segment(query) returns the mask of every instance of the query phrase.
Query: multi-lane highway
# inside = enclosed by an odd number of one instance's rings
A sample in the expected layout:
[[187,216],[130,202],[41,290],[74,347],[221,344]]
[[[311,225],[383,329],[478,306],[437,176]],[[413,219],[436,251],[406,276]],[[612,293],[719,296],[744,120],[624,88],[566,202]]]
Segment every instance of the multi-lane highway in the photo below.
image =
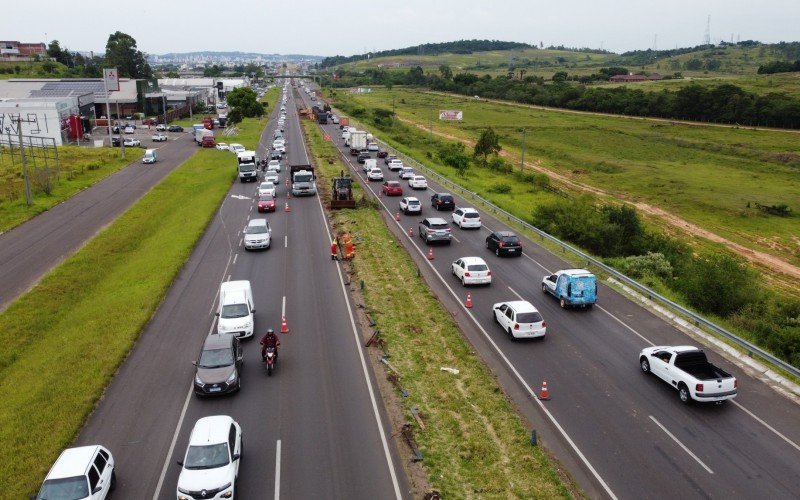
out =
[[152,165],[143,165],[138,159],[141,153],[138,148],[128,149],[128,158],[137,158],[131,164],[29,221],[0,235],[0,291],[0,310],[4,309],[13,299],[33,286],[51,269],[82,246],[98,232],[113,221],[174,169],[185,161],[198,148],[186,133],[168,133],[169,142],[157,144],[159,161]]
[[[710,359],[739,378],[739,396],[728,404],[683,406],[669,386],[640,372],[636,355],[645,346],[688,344],[696,346],[698,342],[606,286],[600,286],[598,306],[588,310],[562,310],[555,299],[541,292],[542,276],[571,266],[526,239],[523,258],[498,258],[485,248],[485,239],[490,231],[510,228],[482,210],[482,230],[460,230],[454,225],[452,245],[435,247],[432,262],[425,258],[429,248],[417,237],[407,237],[409,227],[417,234],[417,222],[427,216],[440,216],[450,221],[450,212],[436,212],[429,204],[432,191],[447,191],[429,180],[429,190],[413,192],[403,180],[404,195],[418,196],[424,206],[422,216],[404,216],[395,222],[400,197],[378,197],[391,230],[401,239],[444,304],[453,311],[464,332],[533,425],[546,430],[544,439],[592,497],[649,498],[796,498],[800,488],[800,412],[797,405],[711,351]],[[491,307],[494,302],[527,299],[540,310],[548,325],[545,340],[514,341],[492,321]],[[474,309],[463,307],[467,291],[451,274],[450,265],[456,258],[473,255],[484,257],[491,269],[494,282],[487,288],[470,288]],[[344,147],[338,125],[323,125],[351,164],[351,173],[377,197],[381,183],[367,181],[360,166]],[[540,401],[535,398],[544,379],[548,382],[552,400]],[[387,181],[399,178],[379,161]],[[473,206],[457,198],[458,206]]]
[[[283,160],[276,213],[258,215],[254,195],[258,185],[235,182],[216,216],[79,436],[78,444],[101,443],[113,450],[117,462],[118,498],[174,498],[180,466],[193,424],[204,415],[227,414],[239,421],[243,431],[243,453],[236,495],[245,498],[407,498],[408,486],[391,435],[371,369],[366,361],[338,264],[329,260],[330,237],[319,197],[286,199],[288,164],[308,162],[292,97],[288,98],[286,130],[288,162]],[[251,280],[255,302],[255,339],[244,341],[244,363],[241,392],[214,399],[197,399],[191,392],[195,361],[206,335],[215,331],[217,291],[222,280]],[[280,359],[275,373],[268,378],[260,359],[258,339],[268,327],[278,331],[284,314],[291,332],[281,335]],[[246,252],[242,245],[242,228],[254,217],[267,217],[272,229],[272,247],[266,251]],[[263,133],[258,151],[271,142],[278,105]],[[236,169],[236,156],[220,151],[221,168]],[[292,212],[283,211],[287,201]]]

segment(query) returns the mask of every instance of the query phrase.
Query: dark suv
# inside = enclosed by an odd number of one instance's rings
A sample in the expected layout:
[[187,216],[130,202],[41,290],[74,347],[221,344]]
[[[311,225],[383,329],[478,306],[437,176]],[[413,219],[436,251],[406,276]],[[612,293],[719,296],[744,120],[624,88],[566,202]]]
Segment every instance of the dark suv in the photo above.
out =
[[367,152],[363,151],[358,154],[357,158],[357,162],[360,164],[364,164],[366,159],[372,158],[369,152]]
[[436,193],[431,197],[432,206],[437,210],[442,210],[453,211],[455,208],[455,204],[454,199],[452,195],[448,193]]
[[520,239],[516,234],[510,231],[495,231],[486,238],[486,248],[494,252],[498,257],[502,254],[520,256],[522,255],[522,248]]
[[194,380],[194,391],[196,395],[201,396],[223,394],[238,391],[242,385],[240,381],[243,353],[239,339],[233,334],[214,334],[208,336],[205,341],[198,360],[192,363],[196,366],[196,374]]

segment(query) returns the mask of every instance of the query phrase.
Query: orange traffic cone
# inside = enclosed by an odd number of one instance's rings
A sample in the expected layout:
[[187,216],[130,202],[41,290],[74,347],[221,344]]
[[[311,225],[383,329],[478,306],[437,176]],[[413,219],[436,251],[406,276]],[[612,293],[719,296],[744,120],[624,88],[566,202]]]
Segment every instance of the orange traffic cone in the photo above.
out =
[[550,398],[546,380],[543,382],[539,397],[540,400],[549,400]]
[[288,202],[286,202],[285,205],[285,212],[290,212],[291,210]]
[[383,196],[383,192],[382,188],[379,192],[379,197],[382,197]]
[[288,333],[289,331],[289,329],[286,320],[284,316],[282,316],[281,326],[280,331],[282,333]]
[[471,308],[473,307],[473,303],[471,298],[471,294],[469,293],[468,292],[465,306],[467,308]]
[[287,199],[291,199],[291,191],[289,190],[287,190]]
[[414,236],[413,229],[412,227],[409,227],[408,234],[411,238],[412,237]]
[[400,212],[397,212],[395,216],[395,220],[398,221],[400,221]]
[[433,249],[431,248],[429,248],[429,251],[427,257],[428,260],[433,260],[434,258],[433,253]]

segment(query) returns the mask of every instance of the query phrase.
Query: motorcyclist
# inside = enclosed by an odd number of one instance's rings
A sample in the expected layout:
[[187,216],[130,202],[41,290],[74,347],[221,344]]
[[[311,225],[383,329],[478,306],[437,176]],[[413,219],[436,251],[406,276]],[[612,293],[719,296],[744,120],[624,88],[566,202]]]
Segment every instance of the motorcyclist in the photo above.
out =
[[275,333],[273,329],[268,329],[264,336],[261,338],[260,343],[262,347],[261,352],[262,360],[266,358],[266,350],[271,347],[275,349],[275,357],[277,360],[278,352],[278,348],[280,345],[280,340]]

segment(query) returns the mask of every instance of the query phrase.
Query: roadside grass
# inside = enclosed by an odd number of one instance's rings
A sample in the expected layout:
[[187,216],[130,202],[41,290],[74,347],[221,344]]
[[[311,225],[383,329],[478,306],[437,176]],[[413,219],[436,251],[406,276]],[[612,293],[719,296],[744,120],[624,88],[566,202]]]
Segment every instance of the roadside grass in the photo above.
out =
[[[359,280],[363,280],[366,306],[376,320],[391,353],[390,361],[402,376],[402,385],[410,396],[401,400],[406,421],[414,426],[415,438],[424,456],[422,464],[432,486],[447,498],[569,498],[570,494],[543,450],[530,445],[530,438],[523,422],[445,309],[418,275],[414,263],[387,228],[376,209],[370,206],[351,210],[335,211],[332,217],[336,226],[351,232],[358,243],[353,265]],[[338,154],[332,144],[324,140],[318,127],[310,119],[302,122],[324,186],[345,166],[338,160],[331,165],[321,159]],[[423,431],[410,415],[411,406],[418,406],[427,428]],[[461,372],[456,376],[439,369],[443,366],[456,368]]]
[[0,153],[0,232],[6,231],[24,222],[49,209],[80,191],[91,186],[140,157],[143,151],[133,148],[126,148],[126,153],[135,150],[133,154],[128,153],[126,159],[120,159],[119,148],[86,148],[75,146],[63,146],[58,148],[58,153],[61,164],[61,171],[49,195],[43,192],[34,180],[33,162],[30,157],[27,162],[33,195],[33,203],[30,207],[26,205],[21,164],[18,156],[12,160],[7,149]]
[[234,178],[233,169],[220,169],[216,151],[200,151],[168,176],[83,248],[43,278],[31,291],[15,300],[0,316],[0,390],[4,396],[0,409],[0,461],[5,464],[0,470],[4,498],[23,498],[34,491],[61,450],[70,445],[144,327],[152,316],[217,209]]
[[[373,89],[373,93],[353,95],[338,90],[336,100],[369,108],[391,109],[393,96],[397,115],[427,127],[434,109],[459,109],[464,111],[463,123],[433,121],[433,130],[474,141],[485,128],[492,127],[499,133],[503,149],[518,161],[521,154],[522,129],[526,129],[526,159],[581,183],[604,190],[615,198],[644,202],[663,209],[742,245],[779,256],[796,265],[800,263],[800,243],[796,229],[800,196],[800,142],[794,133],[700,126],[558,112],[475,100],[458,96],[446,96],[402,89]],[[793,210],[792,217],[766,216],[755,204],[769,205],[785,203]]]
[[[54,78],[67,76],[67,68],[64,64],[54,61],[49,61],[54,67],[54,73],[47,72],[44,67],[46,61],[0,61],[0,80],[14,79],[19,78]],[[19,73],[13,72],[8,74],[7,70],[15,70],[16,66],[20,69]]]

